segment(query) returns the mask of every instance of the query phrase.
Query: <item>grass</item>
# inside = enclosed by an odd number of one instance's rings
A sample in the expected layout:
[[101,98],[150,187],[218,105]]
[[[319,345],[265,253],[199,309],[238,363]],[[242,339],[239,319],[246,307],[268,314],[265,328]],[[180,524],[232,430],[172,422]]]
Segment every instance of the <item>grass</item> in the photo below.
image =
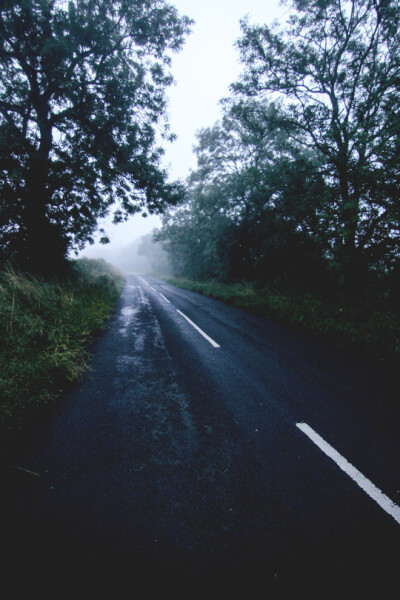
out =
[[79,379],[88,366],[89,344],[105,324],[122,290],[124,281],[122,276],[103,260],[80,259],[71,263],[70,278],[65,281],[47,281],[7,268],[0,273],[0,326],[2,343],[0,350],[0,433],[3,444],[27,429],[58,397],[69,384]]
[[288,294],[270,288],[258,289],[249,284],[228,284],[213,282],[198,282],[185,279],[176,279],[168,278],[168,282],[179,287],[198,292],[217,299],[236,307],[244,309],[311,333],[320,338],[328,340],[336,346],[356,351],[362,355],[383,361],[393,366],[400,366],[400,314],[379,308],[366,299],[358,302],[344,298],[329,302],[311,294]]

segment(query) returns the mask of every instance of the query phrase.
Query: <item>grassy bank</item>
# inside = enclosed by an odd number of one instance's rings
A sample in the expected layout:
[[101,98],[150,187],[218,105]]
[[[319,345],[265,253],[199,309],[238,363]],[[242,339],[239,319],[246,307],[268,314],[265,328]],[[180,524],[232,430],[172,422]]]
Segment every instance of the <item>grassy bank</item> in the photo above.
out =
[[248,284],[227,284],[211,282],[197,282],[184,279],[169,279],[171,284],[207,295],[239,308],[241,308],[309,332],[342,348],[353,349],[362,355],[384,361],[394,366],[400,365],[400,315],[383,308],[378,308],[366,300],[358,301],[343,299],[331,303],[309,294],[291,295],[267,288],[257,289]]
[[122,276],[103,260],[80,259],[71,262],[70,277],[65,281],[48,281],[17,272],[9,268],[0,273],[0,324],[2,344],[0,350],[0,435],[4,444],[29,426],[45,408],[52,404],[69,383],[76,381],[88,367],[88,345],[96,334],[104,325],[121,292],[124,281]]

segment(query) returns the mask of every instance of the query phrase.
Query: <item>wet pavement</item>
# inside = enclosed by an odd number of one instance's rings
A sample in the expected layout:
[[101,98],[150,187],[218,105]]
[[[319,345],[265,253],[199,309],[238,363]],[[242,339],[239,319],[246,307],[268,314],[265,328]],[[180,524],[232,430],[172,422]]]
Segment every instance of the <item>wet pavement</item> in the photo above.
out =
[[[330,586],[354,574],[354,583],[360,586],[360,574],[377,562],[369,547],[372,535],[377,548],[399,541],[397,527],[357,490],[300,438],[289,418],[289,380],[280,374],[279,390],[275,390],[265,349],[262,354],[264,379],[257,375],[257,357],[248,352],[243,374],[232,356],[227,360],[180,320],[175,326],[174,306],[162,304],[141,280],[131,275],[106,331],[94,345],[92,367],[81,383],[65,395],[50,423],[27,444],[26,454],[20,465],[25,471],[14,469],[6,480],[3,547],[7,554],[3,571],[13,577],[15,584],[71,586],[97,591],[127,586],[139,598],[157,598],[169,592],[176,598],[264,598],[268,591],[283,593],[293,586]],[[379,564],[379,578],[393,573],[390,551]],[[326,392],[326,415],[330,415],[330,395]]]

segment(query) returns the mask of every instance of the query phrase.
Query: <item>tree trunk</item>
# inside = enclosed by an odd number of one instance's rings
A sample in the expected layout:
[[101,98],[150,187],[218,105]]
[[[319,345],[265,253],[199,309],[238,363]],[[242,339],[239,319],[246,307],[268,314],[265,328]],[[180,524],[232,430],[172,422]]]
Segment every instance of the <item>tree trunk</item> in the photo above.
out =
[[36,153],[32,155],[26,182],[26,191],[22,218],[23,222],[23,251],[19,261],[23,267],[30,272],[41,274],[56,274],[64,266],[67,249],[67,244],[61,232],[61,228],[57,224],[50,221],[48,214],[48,207],[51,200],[48,189],[50,166],[50,154],[52,146],[52,126],[48,116],[49,108],[42,98],[36,98],[35,107],[38,118],[38,123],[40,134],[40,144]]

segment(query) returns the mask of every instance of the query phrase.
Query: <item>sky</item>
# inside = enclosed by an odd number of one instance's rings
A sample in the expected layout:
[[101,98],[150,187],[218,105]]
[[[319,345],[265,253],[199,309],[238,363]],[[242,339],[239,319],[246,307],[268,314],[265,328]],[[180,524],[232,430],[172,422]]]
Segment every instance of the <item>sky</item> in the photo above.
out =
[[[193,18],[195,22],[182,50],[173,56],[172,73],[176,82],[168,90],[169,104],[168,112],[171,129],[177,136],[177,140],[165,148],[164,166],[168,168],[172,180],[185,179],[191,169],[196,169],[196,160],[192,150],[195,140],[195,134],[200,128],[212,126],[221,116],[220,100],[229,95],[229,85],[237,79],[241,69],[238,51],[233,44],[240,36],[240,20],[247,14],[251,23],[271,23],[275,20],[287,19],[288,7],[280,4],[279,0],[169,0],[181,13]],[[111,240],[107,253],[114,248],[121,248],[140,236],[150,232],[161,223],[159,216],[151,216],[144,218],[140,215],[136,215],[127,222],[117,225],[113,225],[107,222],[102,224]],[[104,247],[97,243],[82,253],[87,256],[101,255]]]

